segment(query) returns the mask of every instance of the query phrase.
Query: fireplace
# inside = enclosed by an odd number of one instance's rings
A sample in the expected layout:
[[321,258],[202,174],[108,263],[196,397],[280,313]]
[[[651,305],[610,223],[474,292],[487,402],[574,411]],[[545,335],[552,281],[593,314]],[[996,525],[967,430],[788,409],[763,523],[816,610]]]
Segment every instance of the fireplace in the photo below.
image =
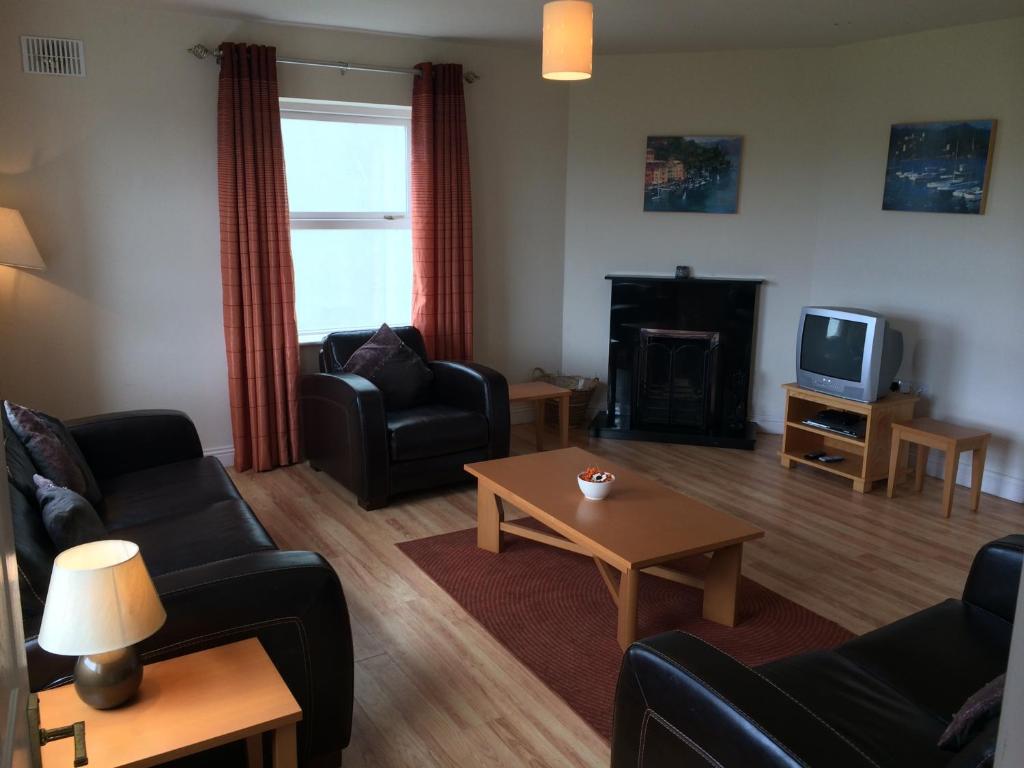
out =
[[592,423],[592,434],[603,437],[665,441],[750,449],[754,444],[754,426],[747,418],[758,280],[748,280],[611,275],[611,298],[607,408]]

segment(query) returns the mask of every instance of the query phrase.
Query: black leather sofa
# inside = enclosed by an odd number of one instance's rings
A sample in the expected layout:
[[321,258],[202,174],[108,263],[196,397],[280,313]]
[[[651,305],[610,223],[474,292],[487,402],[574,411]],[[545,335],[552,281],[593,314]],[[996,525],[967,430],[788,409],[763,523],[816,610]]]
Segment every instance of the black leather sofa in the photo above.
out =
[[[302,708],[304,716],[297,730],[300,766],[337,768],[350,737],[353,701],[353,651],[347,606],[337,573],[318,553],[279,550],[244,500],[217,459],[203,456],[197,432],[187,416],[175,411],[140,411],[106,415],[67,423],[104,493],[97,509],[111,537],[137,542],[168,615],[164,627],[137,647],[147,663],[255,636],[259,638]],[[36,641],[55,552],[35,504],[32,461],[0,410],[3,425],[24,627],[31,688],[36,691],[69,681],[75,658],[46,654]],[[242,754],[229,748],[200,763],[224,766]]]
[[612,768],[764,767],[769,768],[928,768],[932,766],[976,768],[998,729],[997,719],[957,753],[938,749],[937,741],[953,715],[971,694],[1006,670],[1024,547],[1024,535],[1014,535],[987,544],[976,556],[961,599],[951,599],[852,640],[833,650],[800,655],[751,669],[691,635],[674,632],[639,641],[625,651],[616,696],[612,752]]
[[501,373],[475,363],[428,361],[422,336],[416,328],[407,326],[393,329],[403,342],[418,353],[433,373],[433,383],[424,403],[402,410],[386,411],[381,391],[363,376],[341,372],[350,355],[372,336],[375,329],[333,333],[324,338],[320,354],[320,373],[301,376],[299,392],[306,456],[314,470],[324,471],[354,493],[364,509],[382,508],[397,494],[456,483],[469,478],[462,468],[465,463],[505,457],[509,452],[510,431],[508,385]]

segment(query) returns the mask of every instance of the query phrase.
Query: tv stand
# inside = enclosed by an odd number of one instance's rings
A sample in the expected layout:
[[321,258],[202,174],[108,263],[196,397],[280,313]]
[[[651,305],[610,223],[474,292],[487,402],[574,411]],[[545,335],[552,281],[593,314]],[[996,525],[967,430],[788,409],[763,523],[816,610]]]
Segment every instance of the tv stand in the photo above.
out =
[[[780,459],[783,467],[791,468],[797,464],[802,464],[851,480],[855,491],[869,493],[874,482],[888,478],[889,469],[892,421],[911,419],[918,397],[910,394],[892,393],[874,403],[863,403],[805,389],[792,383],[783,385],[786,395],[785,421]],[[825,409],[833,409],[857,414],[866,418],[866,430],[862,439],[803,424],[802,420]],[[805,453],[822,452],[843,457],[843,462],[827,463],[805,458]]]

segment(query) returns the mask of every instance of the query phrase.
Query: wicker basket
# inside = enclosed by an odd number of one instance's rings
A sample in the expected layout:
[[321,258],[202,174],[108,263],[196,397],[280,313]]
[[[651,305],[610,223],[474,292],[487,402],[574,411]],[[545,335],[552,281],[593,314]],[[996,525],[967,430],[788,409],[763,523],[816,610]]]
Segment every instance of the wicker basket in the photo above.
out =
[[[589,403],[594,392],[599,382],[597,378],[590,379],[580,376],[571,376],[549,373],[538,367],[533,370],[532,377],[534,381],[541,381],[571,390],[569,410],[569,423],[571,428],[578,428],[585,425]],[[559,420],[558,407],[557,402],[549,400],[545,402],[545,422],[549,425],[557,425]]]

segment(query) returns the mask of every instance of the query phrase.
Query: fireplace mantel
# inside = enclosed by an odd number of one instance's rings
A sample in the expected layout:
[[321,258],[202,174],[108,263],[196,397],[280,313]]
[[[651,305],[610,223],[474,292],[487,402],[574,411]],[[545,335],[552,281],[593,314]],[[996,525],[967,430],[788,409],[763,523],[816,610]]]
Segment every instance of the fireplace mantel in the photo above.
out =
[[[754,447],[755,425],[747,420],[758,287],[765,280],[758,278],[704,277],[679,278],[660,275],[608,274],[611,285],[608,387],[608,408],[596,417],[590,429],[598,437],[651,440],[749,449]],[[658,345],[651,345],[653,331],[664,331]]]

